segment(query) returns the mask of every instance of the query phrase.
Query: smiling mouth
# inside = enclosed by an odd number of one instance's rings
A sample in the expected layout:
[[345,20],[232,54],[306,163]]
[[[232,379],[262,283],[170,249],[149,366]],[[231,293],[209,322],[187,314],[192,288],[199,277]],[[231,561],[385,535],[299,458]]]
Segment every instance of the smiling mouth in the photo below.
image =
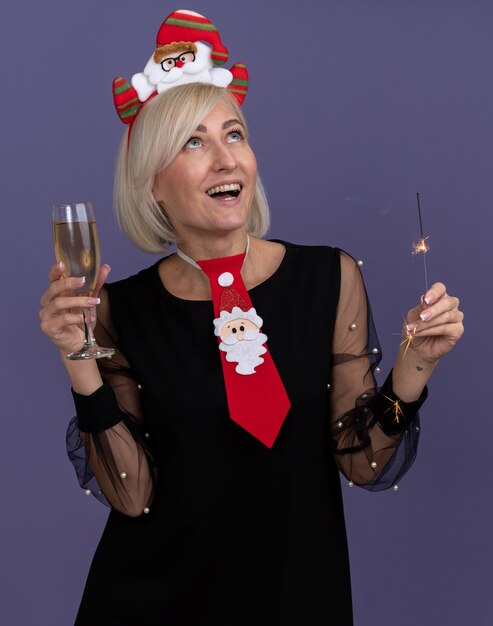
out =
[[242,186],[238,183],[230,183],[232,184],[220,185],[211,188],[206,191],[206,194],[210,197],[218,199],[224,199],[237,198],[242,190]]

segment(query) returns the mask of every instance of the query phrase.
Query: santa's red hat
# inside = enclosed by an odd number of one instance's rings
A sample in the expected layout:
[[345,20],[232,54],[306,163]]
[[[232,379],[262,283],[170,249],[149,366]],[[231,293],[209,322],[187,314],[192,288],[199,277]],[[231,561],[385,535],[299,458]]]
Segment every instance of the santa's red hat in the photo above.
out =
[[212,48],[211,59],[215,65],[222,65],[227,62],[229,55],[228,49],[223,45],[218,31],[214,24],[205,17],[195,12],[188,10],[177,10],[170,14],[162,24],[157,34],[156,43],[157,48],[176,42],[190,42],[203,41],[209,44]]
[[221,293],[219,303],[219,314],[223,311],[231,312],[234,307],[237,307],[243,311],[246,312],[249,308],[239,293],[233,286],[234,278],[230,272],[225,272],[219,276],[218,281],[219,285],[223,287],[223,291]]

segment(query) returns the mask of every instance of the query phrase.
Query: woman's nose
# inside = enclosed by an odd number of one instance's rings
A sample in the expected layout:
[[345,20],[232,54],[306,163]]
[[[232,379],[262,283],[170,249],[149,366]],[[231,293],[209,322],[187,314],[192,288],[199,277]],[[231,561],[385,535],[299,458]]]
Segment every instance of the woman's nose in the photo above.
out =
[[225,170],[231,171],[235,169],[237,165],[236,157],[233,150],[229,146],[222,143],[218,142],[214,149],[214,166],[216,171]]

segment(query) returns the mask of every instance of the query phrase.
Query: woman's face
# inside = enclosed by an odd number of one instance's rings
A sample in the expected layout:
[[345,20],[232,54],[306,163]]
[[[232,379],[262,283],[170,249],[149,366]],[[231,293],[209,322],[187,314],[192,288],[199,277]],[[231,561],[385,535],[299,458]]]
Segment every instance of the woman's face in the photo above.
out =
[[162,204],[181,241],[191,237],[224,234],[243,227],[248,217],[255,190],[257,169],[255,156],[246,139],[246,130],[227,102],[222,101],[204,118],[173,162],[156,177],[153,192],[155,199]]

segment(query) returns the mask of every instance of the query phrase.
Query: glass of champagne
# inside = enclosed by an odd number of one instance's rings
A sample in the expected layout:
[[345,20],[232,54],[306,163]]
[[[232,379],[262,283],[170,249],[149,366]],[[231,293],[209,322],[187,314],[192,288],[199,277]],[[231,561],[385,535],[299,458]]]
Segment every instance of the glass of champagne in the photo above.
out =
[[[58,262],[62,261],[65,266],[64,277],[85,277],[85,284],[75,291],[80,296],[91,296],[96,286],[100,268],[100,253],[99,242],[93,209],[91,202],[78,202],[53,206],[52,215],[55,253]],[[92,316],[92,309],[83,307],[84,342],[80,350],[66,355],[68,360],[79,360],[94,359],[113,356],[115,350],[111,348],[104,348],[99,346],[94,338],[91,320]]]

